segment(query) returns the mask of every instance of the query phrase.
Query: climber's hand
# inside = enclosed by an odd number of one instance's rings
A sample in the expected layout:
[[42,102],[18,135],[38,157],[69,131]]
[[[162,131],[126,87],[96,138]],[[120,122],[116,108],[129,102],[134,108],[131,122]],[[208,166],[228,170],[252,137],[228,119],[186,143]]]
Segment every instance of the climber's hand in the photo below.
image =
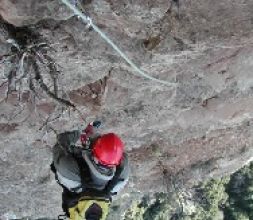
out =
[[95,120],[97,121],[93,121],[92,124],[93,127],[98,128],[100,127],[102,123],[100,122],[102,121]]

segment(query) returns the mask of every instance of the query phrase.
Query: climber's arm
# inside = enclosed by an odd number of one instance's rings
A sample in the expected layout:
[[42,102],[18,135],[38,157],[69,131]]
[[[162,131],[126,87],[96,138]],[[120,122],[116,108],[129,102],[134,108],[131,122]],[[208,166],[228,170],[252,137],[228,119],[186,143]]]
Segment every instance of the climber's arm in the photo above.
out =
[[81,133],[79,130],[75,130],[73,131],[65,132],[57,135],[57,140],[58,144],[62,147],[65,152],[73,153],[74,151],[75,145],[78,140],[79,140]]

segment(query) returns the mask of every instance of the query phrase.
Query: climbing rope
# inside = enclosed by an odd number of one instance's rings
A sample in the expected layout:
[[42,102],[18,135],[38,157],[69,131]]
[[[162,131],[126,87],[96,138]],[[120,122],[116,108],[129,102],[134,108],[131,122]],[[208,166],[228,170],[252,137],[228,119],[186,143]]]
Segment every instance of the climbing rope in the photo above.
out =
[[143,71],[125,55],[125,53],[120,50],[118,46],[113,43],[112,40],[111,40],[92,22],[91,18],[87,16],[83,13],[67,0],[61,0],[62,4],[63,3],[70,9],[90,27],[92,27],[94,31],[96,31],[115,51],[132,67],[137,73],[145,78],[149,79],[168,86],[174,86],[177,84],[158,79],[154,78],[155,77],[150,76]]

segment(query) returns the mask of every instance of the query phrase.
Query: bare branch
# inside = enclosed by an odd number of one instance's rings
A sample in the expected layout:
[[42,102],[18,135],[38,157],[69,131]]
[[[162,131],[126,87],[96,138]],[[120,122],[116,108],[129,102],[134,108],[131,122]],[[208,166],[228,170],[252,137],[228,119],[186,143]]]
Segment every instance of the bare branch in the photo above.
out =
[[[9,95],[14,88],[18,89],[19,105],[21,101],[23,89],[28,85],[30,92],[30,96],[26,106],[29,108],[29,114],[24,121],[28,119],[32,113],[37,114],[36,111],[36,98],[40,99],[43,95],[40,94],[46,94],[46,96],[51,98],[59,104],[64,112],[66,108],[70,111],[73,110],[85,121],[81,111],[74,105],[68,97],[61,96],[64,92],[59,91],[59,77],[60,73],[59,69],[61,68],[49,54],[48,56],[48,51],[55,51],[55,49],[46,42],[39,34],[28,27],[16,27],[6,22],[0,23],[0,30],[4,30],[6,33],[5,41],[9,39],[9,43],[12,44],[12,52],[6,55],[0,56],[0,63],[6,63],[8,71],[3,71],[4,75],[3,76],[5,82],[2,82],[0,86],[8,85],[6,97],[3,101],[7,100]],[[58,111],[59,115],[53,117],[51,115],[47,118],[40,129],[46,126],[51,122],[60,118],[62,113]],[[22,113],[23,109],[19,112],[15,112],[15,117]],[[9,63],[12,66],[10,70]],[[50,83],[46,83],[48,79]],[[43,75],[45,69],[45,76]],[[43,80],[44,76],[46,80]],[[53,88],[50,88],[52,84]]]
[[1,83],[0,88],[6,84],[7,82],[8,84],[8,81],[4,81],[6,82]]
[[22,80],[28,73],[28,72],[24,70],[24,61],[27,56],[27,55],[26,51],[25,53],[23,53],[19,62],[18,71],[16,72],[21,73],[21,75],[18,79],[14,80],[16,81],[16,83]]
[[36,64],[36,60],[34,60],[33,59],[32,64],[35,74],[35,79],[38,83],[43,91],[50,97],[60,103],[68,107],[71,107],[75,109],[77,107],[74,104],[69,101],[62,98],[57,97],[53,92],[51,92],[47,85],[43,82],[43,79],[40,73],[39,67],[37,63]]
[[48,126],[48,123],[54,122],[56,120],[60,118],[62,114],[58,114],[57,116],[52,119],[50,119],[52,114],[50,114],[42,125],[39,129],[40,130],[44,129],[43,128]]
[[48,55],[44,55],[45,59],[48,61],[48,65],[47,65],[49,69],[49,73],[51,77],[52,81],[53,79],[54,92],[57,98],[58,96],[58,75],[59,71],[57,69],[56,64],[53,59],[49,56]]
[[16,75],[16,67],[14,67],[9,73],[7,77],[8,83],[8,88],[6,96],[6,100],[7,100],[10,93],[11,93],[12,89],[11,87],[13,86],[13,79]]
[[59,71],[57,69],[55,61],[49,56],[46,54],[42,54],[38,52],[35,52],[39,60],[42,64],[46,65],[49,71],[49,74],[53,82],[54,92],[55,96],[58,97],[58,75]]
[[2,64],[8,61],[10,60],[8,59],[10,59],[17,55],[18,54],[4,54],[6,55],[1,55],[0,58],[0,64]]
[[10,116],[8,122],[8,124],[11,120],[15,119],[18,115],[22,114],[23,110],[24,112],[25,106],[24,105],[20,105],[21,109],[17,112],[16,111],[16,114],[14,110],[13,112]]

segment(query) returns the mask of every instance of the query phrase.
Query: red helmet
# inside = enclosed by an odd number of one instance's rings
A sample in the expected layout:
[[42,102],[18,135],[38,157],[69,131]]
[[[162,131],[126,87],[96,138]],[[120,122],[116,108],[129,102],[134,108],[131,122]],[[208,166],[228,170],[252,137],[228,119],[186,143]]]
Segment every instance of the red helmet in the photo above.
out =
[[124,145],[121,140],[116,134],[112,133],[108,133],[103,135],[99,138],[96,141],[93,146],[92,151],[94,157],[103,165],[108,166],[119,165],[121,161],[123,155]]

